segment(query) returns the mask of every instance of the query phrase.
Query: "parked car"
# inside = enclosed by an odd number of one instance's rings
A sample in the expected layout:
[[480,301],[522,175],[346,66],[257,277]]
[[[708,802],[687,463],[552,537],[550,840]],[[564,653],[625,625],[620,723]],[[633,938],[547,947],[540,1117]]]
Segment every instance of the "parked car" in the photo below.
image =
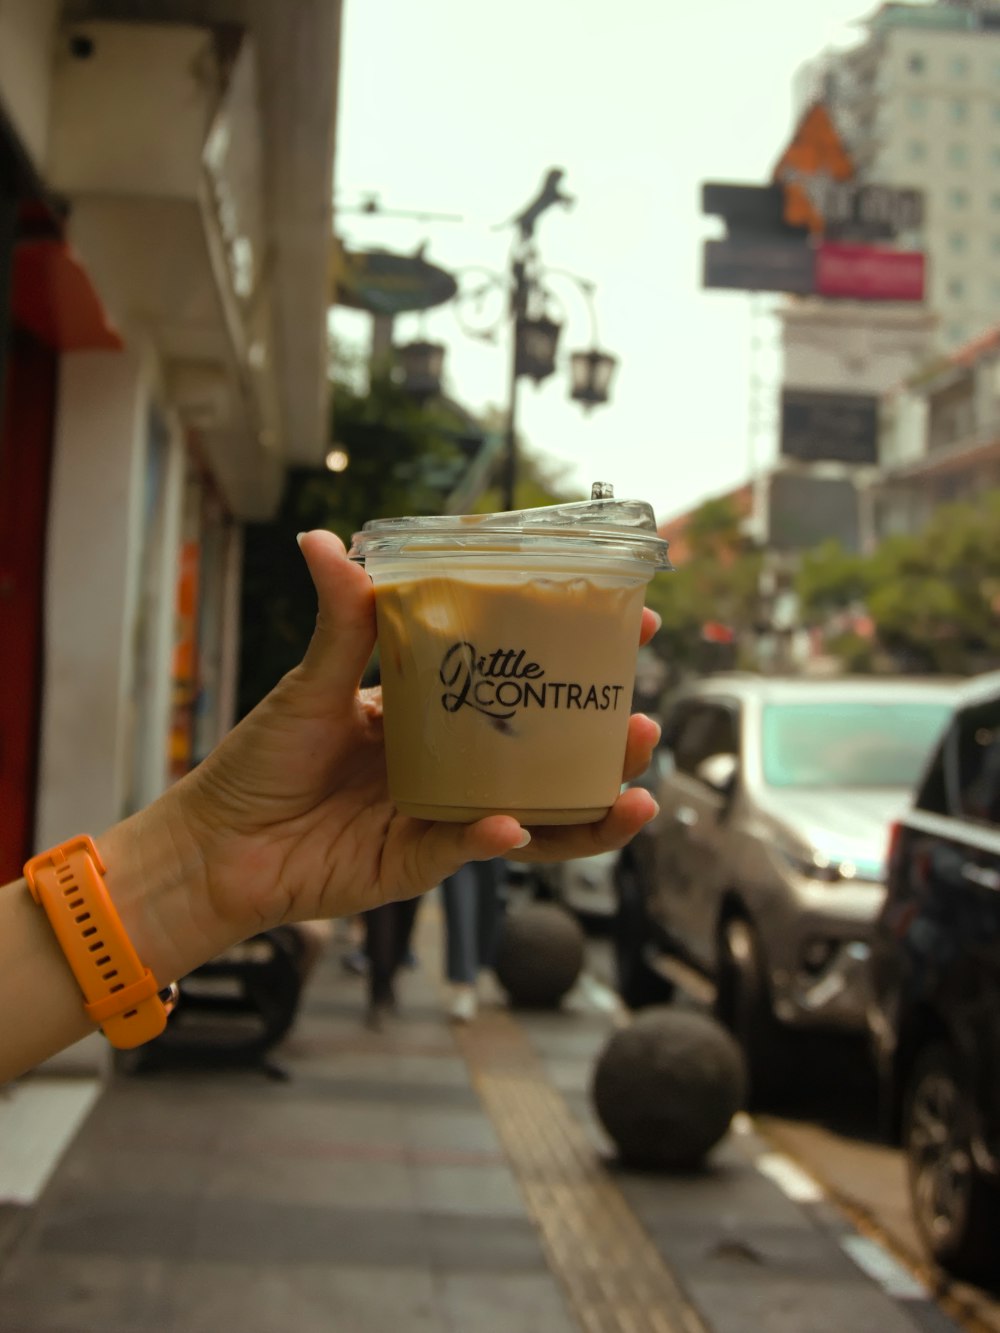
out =
[[1000,672],[967,685],[956,713],[930,763],[913,805],[892,831],[886,899],[873,938],[870,1024],[886,1123],[904,1144],[914,1220],[931,1254],[941,1265],[963,1276],[1000,1280],[1000,676]]
[[736,675],[709,677],[676,696],[665,718],[662,742],[645,782],[660,804],[660,814],[623,852],[616,871],[618,902],[615,936],[619,989],[627,1004],[636,1007],[669,999],[678,960],[712,982],[716,1011],[744,1046],[753,1093],[763,1097],[787,1074],[784,1037],[788,1027],[864,1031],[870,934],[884,895],[884,863],[888,826],[906,804],[933,745],[949,718],[956,688],[950,683],[878,678],[784,679]]
[[538,896],[558,902],[583,918],[613,918],[617,908],[615,884],[615,870],[619,855],[619,851],[608,851],[590,856],[532,866],[535,888]]

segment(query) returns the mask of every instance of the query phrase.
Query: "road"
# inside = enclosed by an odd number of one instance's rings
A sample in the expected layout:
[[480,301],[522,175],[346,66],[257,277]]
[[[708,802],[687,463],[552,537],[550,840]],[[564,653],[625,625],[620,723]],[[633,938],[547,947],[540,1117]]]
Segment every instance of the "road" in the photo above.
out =
[[[903,1154],[878,1139],[874,1080],[861,1041],[839,1043],[814,1041],[804,1051],[809,1076],[796,1078],[799,1091],[794,1101],[754,1116],[755,1131],[815,1180],[862,1234],[880,1242],[932,1293],[943,1310],[970,1333],[1000,1333],[1000,1296],[950,1280],[926,1261],[910,1217]],[[590,929],[587,948],[587,970],[604,985],[613,986],[613,967],[610,946],[599,930]]]

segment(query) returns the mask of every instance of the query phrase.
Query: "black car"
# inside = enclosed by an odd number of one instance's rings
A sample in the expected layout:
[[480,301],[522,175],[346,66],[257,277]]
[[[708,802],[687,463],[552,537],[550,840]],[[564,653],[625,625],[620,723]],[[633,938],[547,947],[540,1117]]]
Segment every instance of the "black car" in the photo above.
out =
[[914,806],[892,830],[886,896],[872,942],[872,998],[869,1016],[887,1126],[905,1145],[914,1221],[934,1259],[954,1273],[973,1278],[1000,1279],[1000,672],[969,683],[919,788]]

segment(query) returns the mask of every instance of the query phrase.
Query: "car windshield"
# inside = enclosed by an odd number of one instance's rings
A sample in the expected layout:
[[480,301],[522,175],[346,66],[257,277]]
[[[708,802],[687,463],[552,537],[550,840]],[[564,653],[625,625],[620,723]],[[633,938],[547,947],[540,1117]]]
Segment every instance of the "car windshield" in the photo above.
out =
[[764,707],[762,723],[762,764],[765,783],[777,788],[910,788],[916,783],[930,750],[945,726],[951,711],[946,704],[926,701],[897,703],[855,700],[773,704]]

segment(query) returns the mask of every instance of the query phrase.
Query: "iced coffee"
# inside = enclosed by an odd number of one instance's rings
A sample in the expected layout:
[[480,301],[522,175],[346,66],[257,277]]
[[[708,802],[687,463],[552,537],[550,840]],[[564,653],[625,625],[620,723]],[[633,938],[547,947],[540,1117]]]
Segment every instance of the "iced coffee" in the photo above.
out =
[[586,823],[602,818],[619,793],[645,586],[654,571],[666,566],[666,545],[656,537],[651,510],[634,502],[599,501],[472,519],[414,519],[368,524],[351,551],[364,559],[375,586],[389,784],[393,799],[401,812],[420,818],[467,822],[504,812],[529,825]]

